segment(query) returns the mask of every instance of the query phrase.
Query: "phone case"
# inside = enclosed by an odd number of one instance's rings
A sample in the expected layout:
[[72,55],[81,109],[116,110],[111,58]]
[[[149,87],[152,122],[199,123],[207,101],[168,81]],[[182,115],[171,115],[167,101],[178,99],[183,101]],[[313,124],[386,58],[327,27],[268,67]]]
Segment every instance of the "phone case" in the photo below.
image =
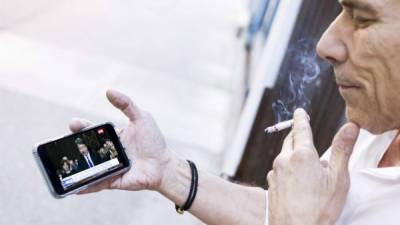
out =
[[[55,190],[52,184],[43,164],[38,154],[38,147],[43,144],[59,139],[60,139],[65,137],[69,135],[63,135],[65,136],[61,136],[54,138],[53,138],[48,141],[36,143],[33,149],[33,155],[36,162],[48,188],[52,196],[56,198],[56,199],[60,199],[65,197],[69,195],[76,194],[88,188],[89,187],[94,185],[109,178],[126,172],[130,169],[131,165],[130,159],[129,162],[130,162],[128,167],[124,169],[108,175],[91,183],[85,185],[75,190],[73,190],[62,195],[59,195]],[[115,126],[111,123],[102,123],[104,124],[100,124],[93,126],[88,127],[82,130],[83,131],[89,130],[95,127],[110,124],[114,127]]]

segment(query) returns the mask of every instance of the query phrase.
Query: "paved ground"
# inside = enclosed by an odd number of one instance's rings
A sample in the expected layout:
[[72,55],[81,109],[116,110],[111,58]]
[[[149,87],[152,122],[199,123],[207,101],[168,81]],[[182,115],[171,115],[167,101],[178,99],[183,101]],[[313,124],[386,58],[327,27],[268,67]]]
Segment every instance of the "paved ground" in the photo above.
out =
[[239,0],[200,1],[184,0],[147,1],[143,0],[80,0],[60,1],[56,4],[49,0],[25,1],[0,0],[6,8],[0,8],[0,95],[1,99],[0,114],[0,153],[3,158],[0,162],[0,224],[26,225],[75,224],[89,225],[126,224],[146,225],[173,224],[199,224],[200,222],[188,215],[182,217],[175,214],[172,204],[157,194],[148,192],[131,193],[115,191],[86,196],[75,196],[62,200],[55,200],[51,198],[34,163],[31,153],[32,145],[41,140],[66,133],[67,122],[74,116],[87,117],[97,122],[112,121],[118,125],[125,123],[125,118],[108,104],[104,96],[105,89],[112,87],[126,92],[143,108],[153,113],[165,135],[170,146],[182,156],[195,160],[201,168],[215,173],[219,172],[224,146],[226,124],[232,109],[232,88],[236,78],[232,74],[236,44],[234,34],[240,9]]

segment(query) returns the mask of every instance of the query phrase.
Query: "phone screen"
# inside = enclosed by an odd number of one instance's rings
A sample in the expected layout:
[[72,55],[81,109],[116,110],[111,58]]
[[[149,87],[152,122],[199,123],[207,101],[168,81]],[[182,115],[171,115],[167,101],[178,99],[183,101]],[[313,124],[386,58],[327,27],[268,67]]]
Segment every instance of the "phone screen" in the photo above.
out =
[[126,155],[115,131],[111,124],[105,124],[85,131],[70,135],[66,137],[43,144],[38,147],[38,154],[52,183],[53,187],[57,194],[62,195],[98,179],[124,168],[129,167],[129,161]]

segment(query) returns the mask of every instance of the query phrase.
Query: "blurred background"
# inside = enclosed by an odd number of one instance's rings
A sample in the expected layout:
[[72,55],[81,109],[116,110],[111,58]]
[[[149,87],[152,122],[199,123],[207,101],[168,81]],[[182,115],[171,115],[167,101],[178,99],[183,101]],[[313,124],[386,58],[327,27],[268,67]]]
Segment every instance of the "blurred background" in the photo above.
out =
[[[265,176],[281,144],[284,134],[266,137],[262,129],[276,122],[276,111],[271,107],[288,85],[292,68],[299,67],[299,61],[293,60],[293,47],[302,51],[314,51],[315,42],[340,9],[335,0],[318,1],[314,0],[165,0],[146,1],[142,0],[0,0],[0,138],[0,172],[0,224],[37,224],[44,225],[57,224],[114,225],[203,224],[187,213],[183,217],[176,214],[172,203],[154,192],[136,192],[108,191],[86,196],[73,196],[60,200],[52,199],[31,154],[32,148],[35,143],[69,132],[68,124],[72,117],[83,117],[98,123],[112,120],[117,126],[122,126],[128,121],[106,101],[105,92],[110,87],[128,94],[143,109],[152,113],[166,137],[169,146],[181,156],[195,161],[201,169],[228,179],[266,187]],[[314,80],[308,91],[309,111],[312,116],[313,129],[318,132],[317,148],[323,153],[343,117],[343,103],[338,94],[328,66],[321,65],[321,75]],[[299,40],[307,40],[307,44],[297,48]]]

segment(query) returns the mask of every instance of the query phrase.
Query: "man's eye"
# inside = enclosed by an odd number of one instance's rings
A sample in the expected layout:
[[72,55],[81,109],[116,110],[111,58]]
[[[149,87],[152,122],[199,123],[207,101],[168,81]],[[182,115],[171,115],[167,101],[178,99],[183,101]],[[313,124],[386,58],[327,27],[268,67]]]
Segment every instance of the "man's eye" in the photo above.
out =
[[361,17],[354,17],[354,21],[361,23],[365,23],[372,22],[372,19],[365,18]]
[[374,23],[376,20],[368,18],[356,16],[352,18],[354,19],[353,20],[356,26],[359,27],[364,28]]

